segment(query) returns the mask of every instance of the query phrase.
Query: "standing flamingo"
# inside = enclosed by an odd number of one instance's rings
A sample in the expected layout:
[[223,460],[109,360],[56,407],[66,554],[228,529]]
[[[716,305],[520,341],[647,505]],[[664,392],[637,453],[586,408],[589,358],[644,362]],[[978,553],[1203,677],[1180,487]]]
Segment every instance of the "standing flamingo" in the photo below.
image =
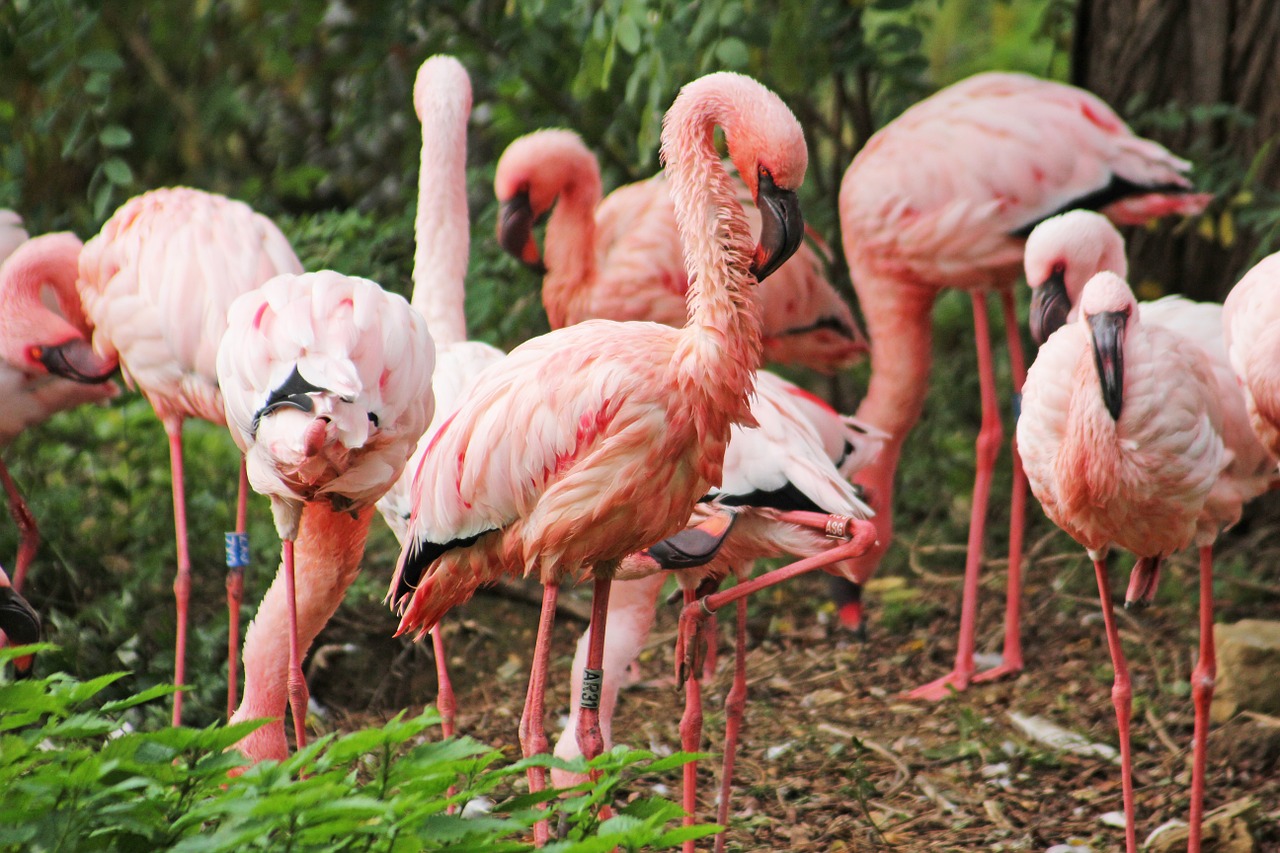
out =
[[[566,130],[541,130],[516,139],[505,149],[495,172],[495,193],[502,206],[498,240],[507,250],[538,272],[544,272],[543,301],[553,330],[589,319],[646,320],[682,327],[687,319],[688,278],[683,262],[669,180],[664,174],[618,188],[601,201],[601,179],[597,160],[577,134]],[[803,243],[792,257],[758,287],[764,320],[764,361],[800,365],[828,373],[850,366],[867,348],[850,309],[825,277],[823,259]],[[543,254],[539,252],[532,233],[534,222],[550,211]],[[753,235],[761,230],[761,216],[752,208],[746,211]]]
[[[733,572],[745,581],[756,559],[788,555],[814,559],[805,562],[834,573],[849,571],[843,557],[868,545],[860,536],[837,545],[829,534],[831,517],[866,519],[870,512],[850,488],[847,476],[873,458],[884,436],[865,430],[793,384],[761,370],[751,411],[758,428],[733,427],[725,454],[723,482],[698,507],[684,532],[623,560],[610,599],[600,704],[600,724],[605,747],[612,745],[612,720],[622,673],[630,666],[647,639],[666,569],[673,569],[686,593],[686,603]],[[736,653],[733,685],[726,699],[726,731],[718,822],[726,824],[736,748],[746,697],[745,653],[746,613],[745,597],[737,601]],[[693,636],[684,641],[686,654],[677,654],[683,671],[695,676],[686,686],[686,711],[681,723],[682,750],[700,750],[702,711],[695,667],[686,664]],[[580,712],[581,670],[587,651],[587,634],[578,643],[571,688],[571,719],[556,744],[555,755],[567,759],[580,755],[573,733]],[[691,762],[685,770],[684,806],[690,823],[696,809],[696,769]],[[577,783],[581,778],[552,769],[553,781],[558,787]],[[723,835],[715,847],[723,848]]]
[[[1120,223],[1141,223],[1155,216],[1198,213],[1210,197],[1188,193],[1187,164],[1154,142],[1137,137],[1105,103],[1084,90],[1020,74],[982,73],[955,84],[912,107],[873,136],[846,171],[839,198],[844,248],[871,340],[872,377],[857,417],[891,434],[884,453],[858,476],[876,513],[880,547],[864,557],[863,575],[873,571],[891,538],[893,480],[904,440],[921,414],[931,364],[931,308],[943,288],[968,289],[973,305],[983,416],[977,443],[977,471],[970,520],[960,632],[955,668],[947,676],[915,690],[912,695],[936,700],[975,681],[973,655],[982,542],[992,471],[1003,440],[993,374],[986,294],[994,290],[1000,298],[1008,338],[1016,403],[1025,373],[1021,343],[1014,319],[1014,284],[1022,258],[1023,238],[1040,219],[1077,207],[1098,208]],[[1019,631],[1025,480],[1015,447],[1003,664],[976,676],[979,681],[1018,673],[1023,665]]]
[[1193,850],[1198,850],[1208,705],[1214,674],[1212,635],[1212,543],[1221,525],[1211,510],[1211,494],[1230,458],[1221,438],[1222,418],[1212,369],[1198,343],[1144,319],[1125,281],[1106,271],[1091,278],[1081,293],[1078,318],[1047,339],[1029,373],[1017,435],[1031,488],[1050,518],[1087,549],[1095,567],[1115,679],[1112,693],[1120,735],[1127,850],[1133,853],[1136,843],[1129,730],[1131,687],[1112,608],[1105,555],[1113,544],[1134,552],[1141,560],[1156,561],[1194,542],[1201,550],[1201,653],[1192,680],[1196,711],[1191,817]]
[[[288,693],[298,747],[305,745],[306,684],[301,669],[294,569],[294,548],[305,504],[325,501],[333,511],[356,514],[375,503],[398,478],[431,417],[434,406],[431,384],[434,350],[424,320],[400,296],[385,292],[375,282],[324,271],[305,275],[282,274],[234,301],[228,311],[227,328],[217,353],[217,373],[233,438],[245,454],[248,477],[254,489],[270,498],[274,518],[282,543],[283,594],[288,608],[289,638]],[[346,590],[338,589],[330,615]]]
[[[85,246],[79,260],[79,286],[85,312],[94,327],[93,348],[105,358],[118,359],[128,383],[143,393],[163,424],[169,439],[178,563],[174,587],[177,604],[175,683],[184,685],[190,575],[182,460],[182,424],[190,416],[225,425],[224,408],[215,373],[215,354],[226,325],[226,311],[233,300],[279,273],[301,273],[301,266],[285,237],[272,222],[240,202],[190,188],[161,188],[127,200]],[[228,711],[235,706],[237,649],[243,561],[229,553],[228,602],[230,608]],[[242,462],[237,513],[237,531],[244,532],[247,482]],[[181,723],[183,690],[174,694],[173,724]]]
[[1265,258],[1247,272],[1226,297],[1222,318],[1223,328],[1231,365],[1242,389],[1251,425],[1259,439],[1274,456],[1280,457],[1280,252]]
[[[505,575],[537,571],[546,588],[520,736],[526,757],[548,751],[543,718],[550,634],[560,582],[585,571],[594,575],[590,669],[597,675],[602,658],[604,621],[611,578],[621,558],[667,536],[684,524],[698,499],[718,480],[731,424],[750,422],[748,398],[760,359],[760,319],[753,274],[765,277],[795,249],[803,233],[795,194],[808,160],[802,130],[783,102],[753,79],[721,72],[686,85],[664,119],[663,147],[691,273],[689,323],[681,330],[650,323],[590,321],[534,338],[476,377],[467,400],[434,435],[415,478],[410,532],[388,598],[402,614],[399,632],[431,630],[449,608],[469,598],[477,587]],[[716,152],[712,129],[723,126],[731,156],[770,223],[754,250],[734,187]],[[578,730],[584,755],[593,757],[602,751],[597,712],[587,711]],[[529,785],[534,792],[545,787],[543,768],[529,768]],[[548,828],[540,821],[534,838],[545,842]]]
[[[49,419],[54,413],[86,403],[109,399],[119,392],[109,377],[116,367],[114,360],[97,358],[87,340],[92,331],[85,320],[76,288],[76,265],[82,243],[72,234],[62,233],[46,235],[22,243],[0,267],[0,397],[7,402],[0,416],[0,446],[6,445],[25,429]],[[35,520],[5,465],[0,461],[0,478],[21,537],[11,587],[19,593],[40,540]],[[0,245],[18,227],[0,225]]]

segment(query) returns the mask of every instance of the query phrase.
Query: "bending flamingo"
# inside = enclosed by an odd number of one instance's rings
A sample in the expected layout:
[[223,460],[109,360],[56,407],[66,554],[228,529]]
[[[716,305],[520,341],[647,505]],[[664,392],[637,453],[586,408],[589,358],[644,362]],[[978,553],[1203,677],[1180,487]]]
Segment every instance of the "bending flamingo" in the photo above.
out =
[[1017,435],[1031,488],[1050,518],[1086,548],[1095,565],[1115,679],[1112,694],[1119,726],[1127,850],[1136,850],[1129,729],[1131,687],[1112,608],[1105,555],[1113,545],[1130,550],[1142,560],[1158,560],[1194,542],[1201,550],[1201,654],[1192,678],[1196,710],[1195,756],[1192,801],[1192,849],[1197,851],[1203,789],[1204,742],[1214,669],[1212,638],[1212,543],[1221,525],[1208,503],[1230,457],[1223,447],[1217,385],[1202,349],[1196,342],[1145,320],[1124,280],[1107,271],[1094,276],[1082,290],[1078,318],[1047,339],[1029,373]]
[[[109,378],[116,366],[114,360],[97,358],[87,340],[92,331],[85,320],[76,288],[76,264],[82,244],[73,234],[49,234],[21,243],[0,268],[0,397],[6,401],[0,416],[0,446],[6,445],[25,429],[46,420],[57,412],[83,404],[112,398],[119,390]],[[11,587],[19,593],[40,540],[35,520],[5,465],[0,461],[0,479],[21,537]],[[0,250],[21,228],[0,218]],[[43,301],[50,296],[53,307]]]
[[[413,477],[434,431],[457,409],[477,373],[505,357],[501,350],[479,341],[468,340],[465,312],[465,279],[469,257],[469,220],[466,189],[466,131],[472,101],[470,80],[464,67],[454,57],[439,55],[427,59],[419,69],[414,88],[414,106],[423,130],[415,240],[413,307],[423,315],[436,346],[436,364],[433,380],[436,403],[435,414],[404,472],[377,506],[403,546],[411,514]],[[455,706],[441,631],[431,631],[437,671],[438,701],[445,736],[453,734]]]
[[[760,320],[753,275],[769,274],[800,243],[802,227],[794,192],[803,177],[807,157],[801,127],[778,98],[750,78],[722,72],[686,85],[664,120],[663,147],[690,267],[689,322],[682,330],[650,323],[585,322],[529,341],[475,378],[469,398],[434,435],[417,473],[410,533],[388,598],[402,614],[400,632],[431,630],[449,608],[469,598],[477,587],[505,575],[537,571],[546,588],[520,738],[525,756],[547,752],[543,715],[550,633],[560,581],[587,571],[594,577],[590,668],[600,670],[609,585],[618,561],[684,525],[698,498],[721,479],[721,464],[731,425],[750,421],[748,398],[760,357]],[[735,189],[714,148],[712,130],[723,126],[731,156],[771,223],[754,251]],[[602,750],[597,713],[586,712],[579,730],[584,755],[595,756]],[[529,768],[530,790],[542,790],[546,777],[541,768]],[[548,827],[541,821],[534,836],[545,842]]]
[[[509,252],[543,274],[543,299],[552,328],[560,328],[590,319],[647,320],[680,327],[686,323],[688,279],[683,262],[669,180],[664,174],[618,188],[601,201],[601,179],[597,160],[577,134],[566,130],[541,130],[516,139],[504,152],[495,171],[495,193],[502,206],[498,240]],[[852,365],[867,348],[849,307],[826,279],[823,260],[813,249],[803,243],[792,258],[758,286],[764,321],[764,361],[801,365],[829,373]],[[534,222],[549,212],[544,255],[539,252],[532,233]],[[752,207],[746,211],[753,235],[761,230],[761,217]]]
[[1242,390],[1251,426],[1260,440],[1273,456],[1280,457],[1280,254],[1273,254],[1264,259],[1247,272],[1226,297],[1222,316],[1223,330],[1232,368]]
[[[433,348],[424,320],[401,297],[384,291],[375,282],[325,271],[311,274],[279,276],[232,302],[217,357],[217,373],[233,438],[245,455],[249,480],[255,490],[268,496],[282,544],[283,595],[288,609],[289,638],[288,693],[298,747],[305,745],[306,683],[302,673],[294,569],[294,544],[306,504],[324,502],[335,512],[358,514],[382,497],[399,476],[430,419],[434,405],[431,387]],[[345,590],[338,589],[328,612],[333,613]]]
[[[238,201],[188,188],[163,188],[127,200],[85,246],[79,261],[79,286],[85,312],[94,327],[93,348],[106,359],[118,359],[128,383],[145,396],[163,424],[169,439],[178,563],[174,588],[177,605],[175,684],[184,685],[190,574],[182,461],[182,424],[190,416],[225,425],[224,408],[215,373],[215,354],[226,325],[227,308],[235,298],[280,273],[301,273],[301,266],[284,236],[272,222]],[[243,562],[228,554],[227,600],[230,608],[228,711],[236,705],[236,669]],[[244,534],[247,483],[242,463],[237,513],[237,532]],[[183,690],[174,696],[173,724],[181,724]]]
[[[723,481],[696,510],[684,532],[623,560],[611,597],[600,705],[600,724],[605,747],[612,745],[612,718],[622,673],[631,665],[647,638],[666,570],[674,568],[690,604],[696,595],[734,572],[741,582],[750,577],[753,560],[786,555],[813,559],[805,562],[831,572],[849,572],[849,564],[841,558],[868,546],[860,536],[837,545],[829,534],[828,520],[834,517],[868,518],[870,512],[852,491],[847,477],[875,455],[884,436],[869,432],[787,381],[763,371],[757,374],[756,396],[750,408],[758,428],[733,427],[725,455]],[[737,740],[746,698],[745,661],[746,597],[738,597],[734,681],[726,700],[726,734],[718,822],[726,824]],[[696,667],[687,665],[695,637],[686,637],[684,654],[678,654],[682,670],[695,676],[686,686],[686,711],[681,723],[682,750],[695,752],[701,748],[701,700]],[[580,710],[580,672],[588,647],[585,633],[578,645],[571,689],[571,720],[556,744],[555,755],[567,759],[580,755],[573,733]],[[685,770],[684,806],[690,823],[696,808],[696,768],[690,763]],[[580,778],[552,769],[553,780],[557,786],[576,784]]]
[[[872,376],[857,417],[891,434],[884,453],[857,477],[875,510],[880,546],[862,560],[862,574],[871,574],[891,539],[893,480],[904,440],[920,415],[927,389],[931,355],[931,308],[941,290],[953,287],[969,290],[973,305],[983,416],[977,443],[977,469],[970,521],[960,633],[955,669],[946,676],[913,692],[914,696],[937,699],[975,679],[973,657],[978,575],[992,471],[1003,440],[992,366],[986,294],[999,294],[1009,342],[1015,401],[1026,369],[1014,316],[1014,285],[1022,257],[1023,237],[1041,219],[1077,207],[1099,208],[1118,223],[1141,223],[1155,216],[1198,213],[1209,196],[1189,194],[1188,164],[1154,142],[1137,137],[1105,103],[1081,89],[1020,74],[984,73],[954,84],[911,108],[872,137],[844,174],[840,197],[843,244],[871,340]],[[1022,535],[1025,510],[1024,474],[1015,448],[1003,664],[976,677],[980,680],[1018,673],[1022,667],[1019,621]],[[853,607],[845,617],[860,620],[860,611]]]

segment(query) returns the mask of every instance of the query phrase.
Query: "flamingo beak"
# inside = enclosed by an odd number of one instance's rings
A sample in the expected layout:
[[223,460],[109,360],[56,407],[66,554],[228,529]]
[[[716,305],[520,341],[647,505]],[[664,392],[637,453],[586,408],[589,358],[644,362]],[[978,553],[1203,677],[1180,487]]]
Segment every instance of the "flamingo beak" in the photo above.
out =
[[695,527],[687,528],[651,546],[643,553],[656,562],[662,570],[690,569],[706,565],[716,556],[737,519],[737,512],[726,510],[715,515]]
[[79,338],[74,338],[61,345],[40,347],[38,359],[50,373],[85,384],[97,384],[107,381],[117,366],[115,361],[103,359],[96,354],[88,342]]
[[518,192],[502,204],[498,229],[498,241],[503,249],[537,274],[544,275],[548,270],[542,261],[539,250],[533,236],[533,229],[536,220],[527,190]]
[[756,247],[750,270],[758,281],[764,280],[786,261],[798,248],[804,236],[804,221],[795,192],[778,188],[768,171],[761,170],[758,180],[758,187],[755,201],[762,217],[760,241]]
[[1032,337],[1038,346],[1043,345],[1050,335],[1066,322],[1071,308],[1065,284],[1065,271],[1056,267],[1049,277],[1038,286],[1034,286],[1030,309],[1029,324]]
[[[40,636],[41,622],[39,615],[24,598],[10,587],[0,587],[0,629],[13,645],[25,645],[37,642]],[[31,674],[33,659],[30,655],[14,659],[15,671],[20,678]]]
[[1094,359],[1100,382],[1103,400],[1114,421],[1119,419],[1123,402],[1123,348],[1128,312],[1101,312],[1088,318],[1093,344]]

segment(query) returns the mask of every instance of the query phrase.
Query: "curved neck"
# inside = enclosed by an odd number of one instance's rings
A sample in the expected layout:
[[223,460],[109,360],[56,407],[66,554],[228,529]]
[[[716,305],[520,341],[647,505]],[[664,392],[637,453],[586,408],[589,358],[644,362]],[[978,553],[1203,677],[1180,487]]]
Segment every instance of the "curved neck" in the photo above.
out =
[[[77,289],[78,265],[81,243],[69,234],[52,234],[30,240],[9,258],[3,267],[4,276],[0,281],[0,337],[4,338],[6,350],[10,342],[25,344],[38,342],[48,344],[61,343],[76,337],[87,337],[93,329],[85,316]],[[53,310],[43,301],[47,292],[56,302],[58,312]]]
[[761,310],[749,266],[754,249],[750,228],[733,182],[714,146],[713,133],[716,124],[732,129],[741,118],[730,102],[714,100],[693,103],[692,108],[667,117],[672,124],[671,145],[664,139],[668,178],[689,276],[687,296],[688,318],[676,353],[678,361],[695,363],[699,368],[701,392],[710,406],[726,408],[726,414],[734,421],[749,419],[749,399],[762,358],[762,325]]
[[466,189],[466,126],[470,108],[460,93],[441,92],[440,102],[432,105],[429,114],[431,120],[423,125],[418,204],[415,225],[415,248],[412,304],[426,319],[429,332],[437,345],[467,340],[465,312],[465,280],[469,257],[469,219]]
[[574,179],[566,184],[559,194],[546,227],[544,251],[544,262],[547,269],[542,286],[542,298],[551,328],[556,329],[592,318],[589,307],[590,295],[598,280],[595,211],[601,199],[601,184],[598,168],[592,163],[579,169]]

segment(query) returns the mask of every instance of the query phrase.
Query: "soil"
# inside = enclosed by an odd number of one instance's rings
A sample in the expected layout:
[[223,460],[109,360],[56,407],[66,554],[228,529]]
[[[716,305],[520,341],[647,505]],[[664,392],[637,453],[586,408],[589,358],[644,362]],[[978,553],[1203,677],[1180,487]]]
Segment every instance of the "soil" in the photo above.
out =
[[[763,594],[751,604],[747,660],[748,702],[734,782],[728,850],[865,851],[1045,850],[1059,844],[1090,850],[1122,850],[1124,833],[1103,818],[1122,809],[1119,766],[1103,757],[1075,755],[1037,742],[1016,727],[1010,714],[1039,717],[1099,744],[1117,746],[1116,721],[1110,697],[1112,676],[1090,564],[1077,552],[1034,557],[1026,584],[1024,630],[1026,668],[1019,678],[977,686],[937,703],[906,700],[901,692],[947,673],[955,652],[960,574],[878,579],[868,589],[869,636],[862,642],[833,625],[823,577],[808,577]],[[1166,821],[1187,819],[1193,710],[1188,688],[1197,640],[1194,595],[1135,614],[1116,609],[1134,680],[1133,742],[1139,842]],[[309,671],[314,697],[332,712],[327,725],[350,731],[435,695],[430,646],[389,640],[386,610],[370,602],[339,614],[321,637]],[[518,756],[517,731],[538,609],[530,602],[488,593],[450,615],[445,632],[459,707],[458,730]],[[1206,809],[1231,812],[1210,834],[1205,851],[1280,851],[1280,719],[1243,714],[1211,732]],[[618,742],[659,752],[678,749],[683,697],[674,690],[672,655],[677,607],[663,607],[632,684],[623,691],[614,728]],[[723,731],[723,702],[732,678],[732,612],[724,612],[715,675],[705,682],[705,749],[713,758],[699,763],[699,819],[714,821]],[[549,726],[557,732],[567,710],[567,669],[582,622],[562,613],[556,628],[553,663],[562,680],[548,692]],[[995,563],[984,578],[978,650],[1000,651],[1004,574]],[[1259,584],[1228,600],[1219,621],[1276,613],[1277,590]],[[1195,566],[1183,559],[1167,566],[1164,584],[1194,590]],[[679,778],[637,779],[631,795],[648,786],[678,800]],[[1113,586],[1122,591],[1128,563],[1113,570]],[[1153,850],[1180,849],[1168,834]],[[371,665],[370,655],[394,662],[391,668]],[[1236,840],[1213,842],[1216,832]]]

